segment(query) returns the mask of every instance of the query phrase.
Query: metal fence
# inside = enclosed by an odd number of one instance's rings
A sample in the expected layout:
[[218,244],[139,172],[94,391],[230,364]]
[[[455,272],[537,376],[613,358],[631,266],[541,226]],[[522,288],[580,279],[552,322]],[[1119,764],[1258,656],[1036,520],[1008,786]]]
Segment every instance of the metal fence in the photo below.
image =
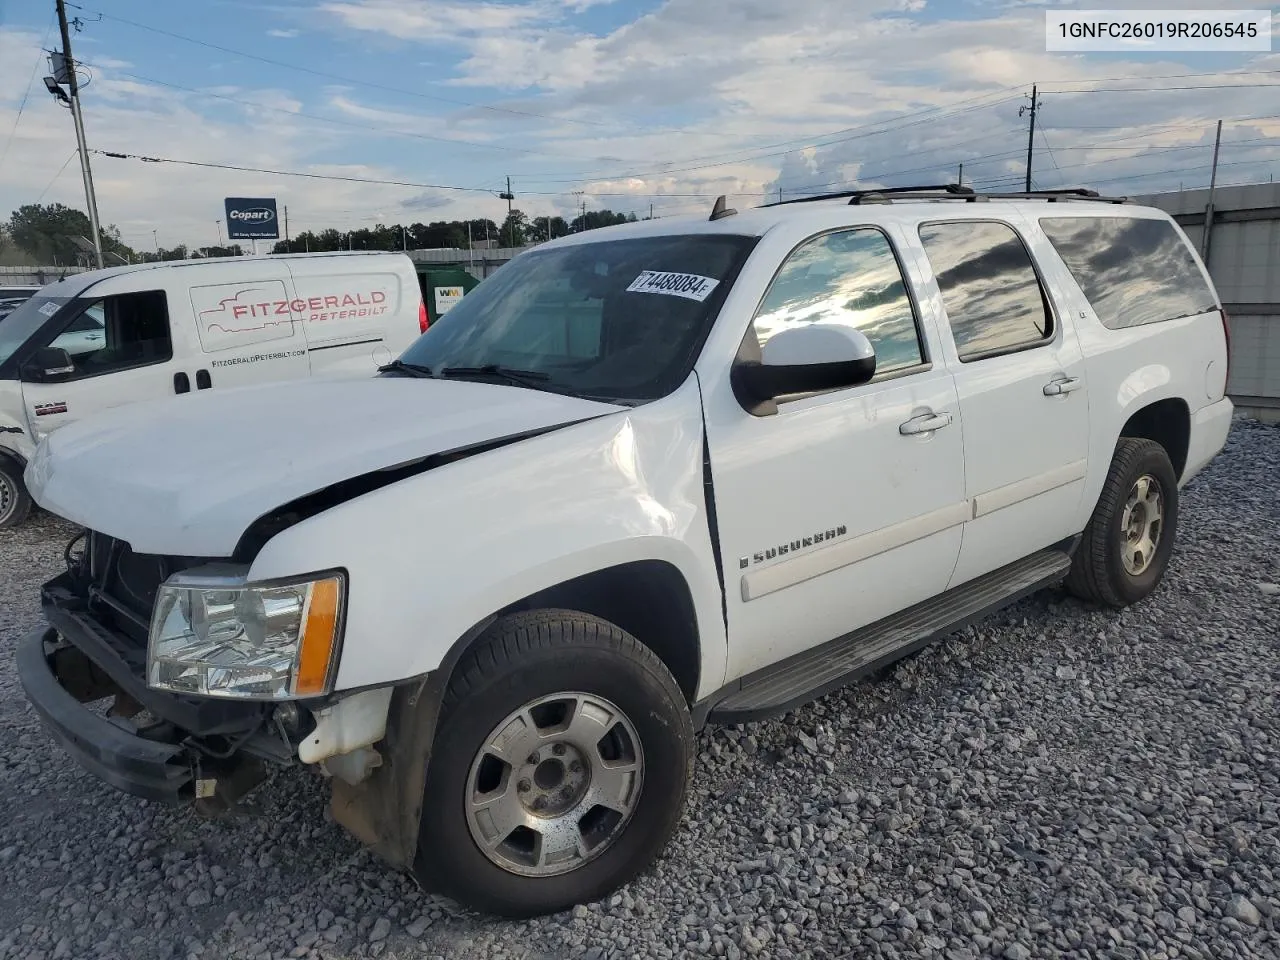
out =
[[[1273,417],[1280,414],[1280,182],[1216,188],[1207,264],[1230,319],[1231,359],[1228,393],[1243,410]],[[1209,190],[1201,189],[1133,198],[1169,212],[1183,227],[1191,241],[1203,250]]]

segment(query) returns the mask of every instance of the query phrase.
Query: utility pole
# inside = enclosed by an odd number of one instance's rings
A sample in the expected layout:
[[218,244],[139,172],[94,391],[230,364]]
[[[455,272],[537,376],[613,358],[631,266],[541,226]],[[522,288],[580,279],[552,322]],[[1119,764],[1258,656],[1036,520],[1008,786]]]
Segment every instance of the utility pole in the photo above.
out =
[[963,186],[963,162],[960,162],[959,167],[958,182],[958,186]]
[[1214,200],[1222,127],[1222,121],[1218,120],[1217,125],[1211,172],[1211,178],[1208,195],[1202,241],[1202,259],[1208,268],[1214,213]]
[[289,230],[288,213],[287,204],[283,207],[284,217],[286,250],[286,252],[291,252],[291,246]]
[[218,241],[218,246],[222,248],[223,244],[221,229],[221,220],[215,220],[215,224],[217,229]]
[[[67,17],[64,0],[56,0],[56,11],[60,26],[62,45],[61,58],[69,89],[69,102],[73,117],[79,152],[93,241],[98,268],[103,268],[104,264],[97,207],[90,163],[84,130],[79,95],[79,85],[76,73],[76,65],[72,55]],[[61,79],[55,62],[54,79],[55,83]]]
[[158,257],[160,252],[160,247],[158,241],[158,230],[153,228],[153,240],[155,244],[157,255]]
[[402,250],[407,253],[407,228],[402,224]]
[[506,192],[499,194],[500,198],[507,200],[508,204],[508,218],[507,218],[510,247],[515,248],[514,225],[512,218],[512,203],[514,199],[514,195],[511,190],[510,176],[506,180],[507,187]]
[[650,206],[649,217],[650,221],[654,219],[654,204],[651,200]]
[[1025,180],[1025,192],[1032,192],[1032,171],[1035,125],[1038,106],[1038,99],[1037,86],[1033,85],[1030,107],[1023,105],[1019,110],[1019,116],[1028,111],[1030,115]]

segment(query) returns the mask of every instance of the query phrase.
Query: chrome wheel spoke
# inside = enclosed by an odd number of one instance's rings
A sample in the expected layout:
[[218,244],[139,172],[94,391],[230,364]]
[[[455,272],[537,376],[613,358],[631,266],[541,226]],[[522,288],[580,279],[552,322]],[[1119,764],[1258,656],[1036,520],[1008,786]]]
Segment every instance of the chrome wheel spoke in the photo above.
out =
[[479,828],[483,838],[483,845],[489,848],[499,845],[519,827],[528,827],[530,819],[516,795],[516,789],[508,777],[499,790],[486,794],[473,796],[470,803],[469,818],[475,828]]

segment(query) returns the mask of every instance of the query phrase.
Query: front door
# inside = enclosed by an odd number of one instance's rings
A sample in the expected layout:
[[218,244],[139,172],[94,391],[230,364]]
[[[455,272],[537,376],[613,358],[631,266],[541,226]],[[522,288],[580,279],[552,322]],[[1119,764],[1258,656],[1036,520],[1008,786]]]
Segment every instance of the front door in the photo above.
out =
[[945,349],[954,372],[964,426],[966,495],[972,504],[953,587],[1074,535],[1084,485],[1089,434],[1088,389],[1082,354],[1073,329],[1063,324],[1044,287],[1021,236],[1010,223],[996,220],[927,222],[918,231],[933,282],[925,283],[929,293],[936,297],[950,333]]
[[33,382],[25,379],[21,389],[30,431],[37,441],[55,428],[107,408],[143,401],[158,400],[175,394],[175,353],[166,294],[162,289],[109,295],[87,300],[39,346],[65,349],[72,362],[72,370],[49,382]]
[[780,401],[773,412],[747,412],[735,398],[726,377],[705,398],[709,451],[726,589],[730,680],[836,637],[941,592],[952,575],[965,518],[962,432],[954,382],[943,365],[929,363],[934,347],[918,320],[890,240],[879,228],[861,227],[821,234],[796,247],[775,277],[747,332],[749,351],[785,327],[827,320],[856,326],[870,338],[877,355],[877,377],[866,385]]

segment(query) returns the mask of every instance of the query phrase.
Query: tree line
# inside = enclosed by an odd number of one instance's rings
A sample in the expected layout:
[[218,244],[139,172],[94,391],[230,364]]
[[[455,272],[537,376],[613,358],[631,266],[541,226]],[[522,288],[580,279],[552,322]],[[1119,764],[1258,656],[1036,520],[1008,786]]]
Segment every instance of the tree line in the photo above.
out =
[[[608,210],[588,211],[568,221],[559,216],[532,217],[514,208],[501,224],[485,219],[404,224],[385,224],[348,230],[332,228],[305,232],[273,244],[272,253],[347,250],[403,250],[482,247],[519,247],[587,230],[638,220],[634,213],[624,214]],[[92,262],[91,254],[72,238],[89,238],[92,232],[88,216],[82,211],[59,203],[25,205],[12,212],[7,221],[0,221],[0,263],[24,259],[33,264],[61,266]],[[100,229],[100,239],[108,266],[124,262],[148,262],[194,258],[244,255],[246,245],[239,243],[191,247],[181,243],[170,248],[136,249],[123,241],[119,229],[112,223]]]

